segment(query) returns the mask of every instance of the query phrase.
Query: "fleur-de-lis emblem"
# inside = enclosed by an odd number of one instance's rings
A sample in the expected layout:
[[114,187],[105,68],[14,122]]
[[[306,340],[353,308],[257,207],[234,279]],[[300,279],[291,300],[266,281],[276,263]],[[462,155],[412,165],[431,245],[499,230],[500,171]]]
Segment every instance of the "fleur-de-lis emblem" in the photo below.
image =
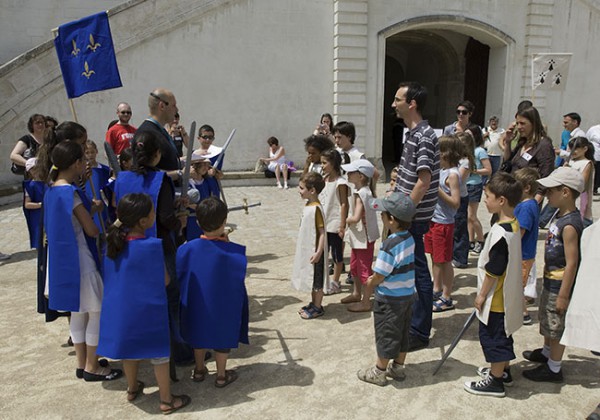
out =
[[71,53],[72,55],[76,57],[80,51],[79,47],[78,49],[75,41],[73,38],[72,42],[73,50]]
[[96,49],[102,45],[100,43],[96,43],[92,34],[90,34],[89,39],[90,43],[87,47],[87,49],[91,49],[94,53]]
[[84,65],[85,71],[81,73],[83,74],[81,75],[85,76],[88,80],[90,78],[92,74],[95,74],[95,71],[89,69],[89,65],[88,64],[86,60],[84,64]]

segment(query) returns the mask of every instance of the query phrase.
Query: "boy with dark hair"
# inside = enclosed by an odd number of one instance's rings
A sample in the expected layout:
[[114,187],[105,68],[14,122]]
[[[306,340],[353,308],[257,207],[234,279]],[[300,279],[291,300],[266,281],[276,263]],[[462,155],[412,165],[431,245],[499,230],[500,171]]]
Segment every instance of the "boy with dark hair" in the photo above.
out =
[[177,252],[177,272],[181,289],[181,333],[186,342],[194,348],[195,365],[190,378],[195,382],[203,382],[208,373],[205,363],[206,349],[213,348],[217,367],[215,386],[221,389],[236,380],[238,376],[236,371],[225,369],[231,348],[237,348],[240,342],[248,345],[248,298],[244,282],[247,264],[244,246],[230,242],[224,232],[227,216],[227,206],[216,197],[209,197],[199,203],[196,209],[197,220],[204,233],[200,238],[188,242],[180,247]]
[[409,196],[394,191],[386,198],[373,200],[370,205],[373,210],[381,212],[384,229],[389,229],[391,233],[382,244],[372,274],[367,281],[365,294],[369,297],[374,288],[375,292],[373,309],[377,357],[375,366],[357,371],[357,375],[360,380],[381,386],[386,386],[388,377],[397,380],[405,379],[404,364],[409,345],[409,330],[412,313],[412,305],[416,291],[415,286],[414,257],[414,241],[408,229],[417,209]]
[[483,378],[478,381],[468,381],[463,385],[466,391],[473,394],[500,397],[505,397],[504,387],[512,385],[512,378],[510,372],[509,361],[515,359],[512,334],[521,327],[523,322],[522,315],[523,290],[521,282],[521,240],[518,222],[514,216],[514,209],[521,199],[522,191],[521,185],[510,174],[498,172],[485,187],[485,203],[489,213],[498,214],[498,222],[492,226],[478,261],[478,280],[477,295],[474,303],[479,321],[479,338],[486,360],[492,367],[479,367],[477,373]]
[[328,273],[325,267],[325,250],[327,250],[327,237],[325,230],[324,213],[318,198],[319,193],[323,190],[325,183],[322,176],[315,172],[309,172],[301,176],[298,189],[301,199],[306,200],[299,230],[291,281],[294,288],[300,291],[311,291],[311,301],[300,309],[298,313],[302,319],[314,319],[324,315],[322,304],[324,289],[329,290],[329,280]]
[[522,353],[526,360],[541,363],[537,368],[523,371],[523,377],[538,382],[563,382],[561,362],[565,347],[560,343],[565,327],[565,314],[568,308],[579,263],[580,253],[580,240],[583,229],[583,222],[580,214],[575,205],[575,200],[584,189],[584,181],[580,172],[570,167],[560,167],[546,177],[537,181],[545,190],[550,205],[559,209],[556,218],[551,221],[545,246],[544,282],[539,304],[540,333],[544,338],[544,347]]

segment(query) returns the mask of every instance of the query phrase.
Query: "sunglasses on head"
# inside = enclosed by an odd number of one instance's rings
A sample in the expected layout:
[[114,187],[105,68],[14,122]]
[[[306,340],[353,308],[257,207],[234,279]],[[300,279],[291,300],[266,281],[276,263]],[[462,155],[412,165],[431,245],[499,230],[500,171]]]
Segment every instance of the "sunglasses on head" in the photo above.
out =
[[456,114],[459,115],[468,115],[469,113],[469,111],[467,110],[456,110]]

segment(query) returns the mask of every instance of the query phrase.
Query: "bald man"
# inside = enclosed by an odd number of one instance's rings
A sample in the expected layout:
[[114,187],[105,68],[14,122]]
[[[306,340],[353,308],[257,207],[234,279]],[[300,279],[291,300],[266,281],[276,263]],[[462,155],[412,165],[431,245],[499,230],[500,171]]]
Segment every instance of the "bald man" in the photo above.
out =
[[130,148],[130,143],[136,131],[135,126],[128,124],[132,116],[132,111],[130,105],[124,102],[118,103],[116,114],[117,112],[118,122],[108,129],[105,138],[106,142],[109,143],[116,155],[118,155],[124,150]]
[[173,181],[181,178],[181,168],[179,159],[177,149],[173,140],[166,130],[164,126],[173,121],[178,110],[175,96],[171,91],[161,88],[157,88],[150,93],[148,99],[149,115],[137,130],[134,139],[140,134],[146,132],[152,132],[160,139],[161,143],[160,147],[162,157],[156,168],[166,171]]

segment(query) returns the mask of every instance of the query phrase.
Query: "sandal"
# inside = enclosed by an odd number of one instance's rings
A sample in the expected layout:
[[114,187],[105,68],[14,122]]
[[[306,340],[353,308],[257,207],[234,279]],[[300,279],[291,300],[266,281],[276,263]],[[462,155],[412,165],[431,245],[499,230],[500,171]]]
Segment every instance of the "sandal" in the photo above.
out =
[[308,309],[314,306],[314,305],[311,300],[311,302],[304,306],[299,309],[301,310],[298,310],[298,314],[302,314],[304,312]]
[[[164,415],[168,415],[190,404],[191,398],[187,395],[172,395],[171,402],[160,401],[160,404],[165,405],[169,407],[168,409],[160,409]],[[175,402],[178,398],[181,401],[181,405],[175,407]]]
[[322,307],[318,308],[313,304],[311,302],[311,306],[305,309],[304,310],[300,315],[301,318],[306,320],[311,319],[317,318],[323,316],[325,311]]
[[433,305],[432,312],[437,312],[437,313],[455,309],[452,299],[445,299],[444,297],[440,297],[438,301],[434,302]]
[[433,294],[433,302],[435,302],[439,300],[442,296],[442,292],[443,293],[440,289],[440,291],[434,291]]
[[216,380],[215,381],[215,387],[219,388],[223,388],[235,381],[238,377],[238,375],[236,371],[232,370],[226,370],[225,372],[225,376],[217,376]]
[[128,387],[127,392],[127,400],[128,402],[132,402],[136,400],[138,396],[143,395],[143,390],[145,386],[145,384],[141,381],[137,381],[137,389],[134,391],[130,391]]
[[207,373],[208,375],[208,370],[205,366],[203,369],[199,371],[194,368],[192,371],[191,378],[192,382],[201,382],[205,380]]

